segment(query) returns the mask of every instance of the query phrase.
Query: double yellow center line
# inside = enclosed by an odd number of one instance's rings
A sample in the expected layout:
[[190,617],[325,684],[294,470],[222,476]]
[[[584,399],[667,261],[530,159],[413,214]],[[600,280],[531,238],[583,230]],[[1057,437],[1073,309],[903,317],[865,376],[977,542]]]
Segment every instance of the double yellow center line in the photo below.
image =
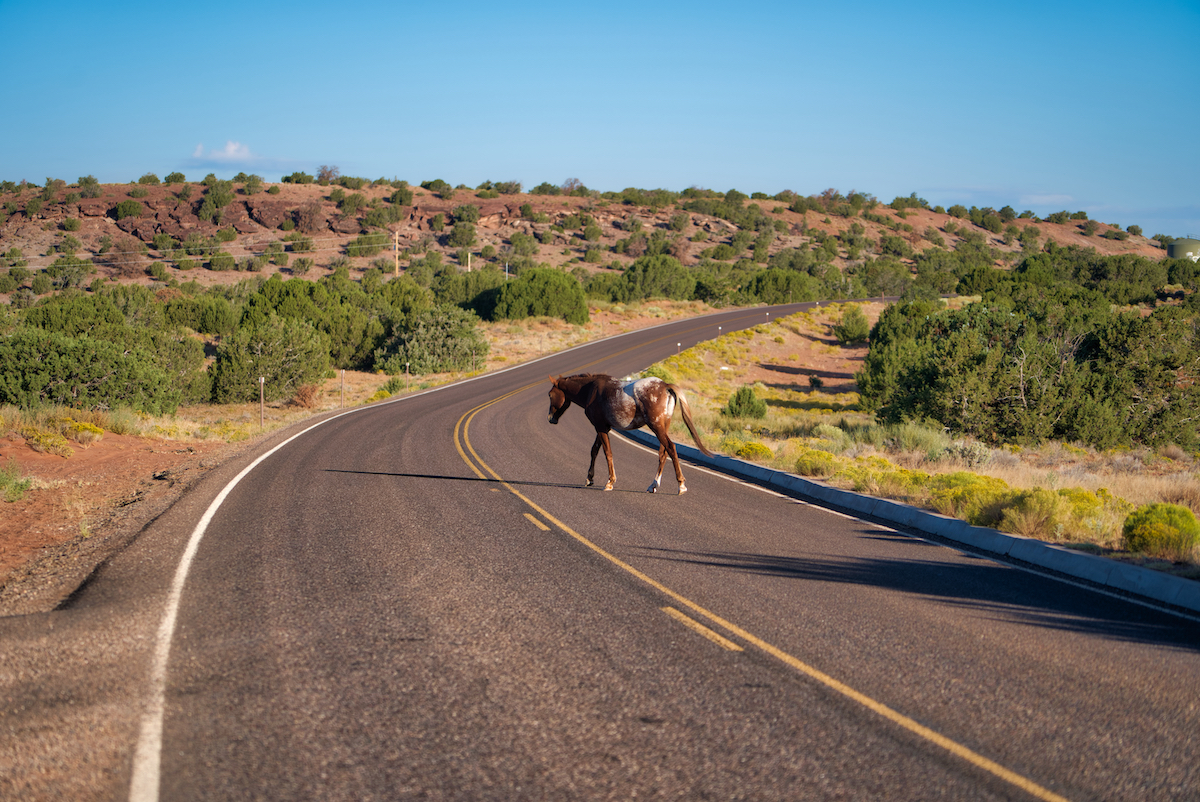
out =
[[[454,430],[455,447],[463,460],[480,479],[493,479],[526,504],[546,521],[605,559],[663,594],[682,607],[771,656],[798,672],[876,713],[899,727],[932,743],[1038,799],[1048,802],[1067,802],[1066,798],[1047,789],[881,703],[719,616],[662,584],[597,545],[559,520],[508,483],[481,458],[470,443],[469,426],[474,417],[482,410],[537,386],[532,384],[498,397],[468,410],[456,423]],[[742,647],[692,619],[676,608],[668,606],[661,608],[670,616],[731,651],[740,651]],[[528,512],[527,517],[542,529],[549,529]]]

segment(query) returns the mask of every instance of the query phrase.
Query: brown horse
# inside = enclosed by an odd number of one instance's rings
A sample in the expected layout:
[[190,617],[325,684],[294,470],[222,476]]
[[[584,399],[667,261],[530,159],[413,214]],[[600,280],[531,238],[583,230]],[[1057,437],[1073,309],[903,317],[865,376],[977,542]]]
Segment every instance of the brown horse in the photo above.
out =
[[707,456],[712,456],[701,440],[693,424],[686,399],[679,388],[654,377],[623,382],[605,374],[579,374],[567,377],[551,378],[549,422],[555,425],[572,402],[581,407],[597,432],[591,452],[587,486],[593,485],[596,456],[602,446],[607,460],[609,479],[604,489],[612,490],[616,479],[608,434],[611,429],[630,430],[648,426],[660,442],[658,471],[647,492],[657,492],[667,455],[672,459],[681,495],[687,491],[675,446],[668,434],[677,401],[686,425],[699,449]]

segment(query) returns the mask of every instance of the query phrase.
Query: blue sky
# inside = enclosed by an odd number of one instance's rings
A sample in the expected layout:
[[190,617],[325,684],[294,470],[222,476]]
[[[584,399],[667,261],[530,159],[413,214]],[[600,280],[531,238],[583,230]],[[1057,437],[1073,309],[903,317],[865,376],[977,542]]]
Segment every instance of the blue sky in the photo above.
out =
[[132,181],[146,172],[228,177],[242,171],[276,181],[282,174],[336,164],[343,174],[477,185],[485,180],[558,183],[573,177],[601,191],[628,187],[818,193],[829,187],[871,193],[884,202],[915,192],[935,205],[1010,206],[1039,213],[1086,210],[1094,219],[1176,236],[1200,236],[1200,2],[916,3],[760,2],[458,3],[255,3],[40,3],[0,1],[3,123],[0,127],[0,179]]

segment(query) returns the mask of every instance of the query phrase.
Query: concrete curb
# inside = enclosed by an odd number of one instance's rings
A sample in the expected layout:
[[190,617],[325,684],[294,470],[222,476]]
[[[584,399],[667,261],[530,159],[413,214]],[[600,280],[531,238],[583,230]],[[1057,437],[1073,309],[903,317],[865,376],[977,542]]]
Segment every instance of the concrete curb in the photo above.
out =
[[[680,456],[698,464],[794,495],[863,515],[919,530],[982,551],[1002,556],[1144,599],[1200,613],[1200,583],[1149,569],[1075,551],[1027,537],[1007,534],[897,502],[833,488],[818,482],[725,456],[707,457],[693,447],[676,443]],[[635,430],[621,434],[656,450],[659,442],[651,433]]]

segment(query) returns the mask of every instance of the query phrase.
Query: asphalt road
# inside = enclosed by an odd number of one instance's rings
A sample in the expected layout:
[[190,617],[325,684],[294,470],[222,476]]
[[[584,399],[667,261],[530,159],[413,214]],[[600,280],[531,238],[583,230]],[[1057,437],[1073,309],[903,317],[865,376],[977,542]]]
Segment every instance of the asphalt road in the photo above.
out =
[[[5,711],[0,719],[0,796],[161,799],[1173,799],[1200,798],[1200,623],[927,542],[685,465],[689,494],[678,496],[669,466],[660,493],[646,494],[656,456],[614,436],[617,489],[582,488],[593,432],[578,409],[549,426],[546,376],[590,370],[626,375],[694,342],[765,320],[766,310],[742,310],[614,338],[477,380],[325,419],[313,429],[283,432],[259,452],[222,468],[156,522],[60,612],[0,620]],[[287,441],[239,479],[217,507],[213,501],[254,458]]]

